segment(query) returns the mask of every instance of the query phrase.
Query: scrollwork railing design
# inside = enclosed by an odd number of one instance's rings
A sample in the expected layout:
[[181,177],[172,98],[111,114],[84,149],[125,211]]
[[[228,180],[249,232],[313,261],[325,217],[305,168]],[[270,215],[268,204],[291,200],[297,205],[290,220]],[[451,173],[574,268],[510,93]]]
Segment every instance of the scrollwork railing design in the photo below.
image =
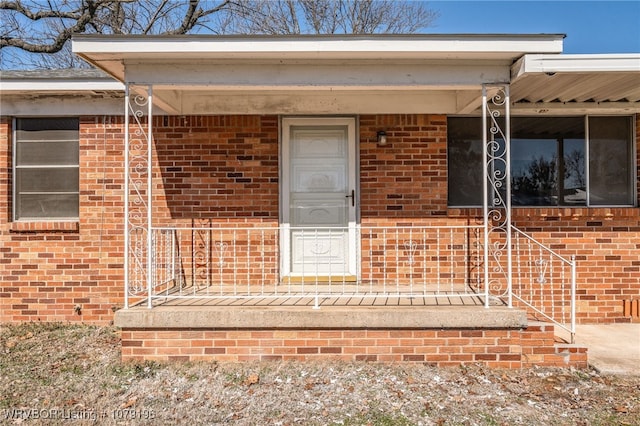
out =
[[509,89],[507,85],[488,87],[483,87],[485,101],[483,117],[486,123],[485,142],[485,152],[487,189],[485,196],[486,203],[485,218],[487,237],[485,241],[487,253],[485,260],[487,264],[487,289],[494,296],[507,296],[510,291],[510,227],[511,205],[510,198],[509,105]]
[[419,244],[416,241],[412,240],[406,240],[404,243],[407,259],[407,264],[411,266],[416,262],[415,257]]
[[211,264],[210,266],[211,259],[212,237],[212,232],[208,226],[209,222],[207,219],[197,219],[193,221],[194,226],[192,238],[193,286],[198,287],[208,287],[210,284]]
[[148,239],[150,225],[148,221],[149,204],[147,199],[150,188],[148,186],[148,179],[150,171],[149,158],[149,131],[146,124],[152,118],[148,116],[150,98],[137,94],[127,96],[127,125],[125,129],[127,133],[125,176],[127,182],[126,207],[127,211],[126,224],[128,235],[128,245],[127,249],[128,263],[128,276],[127,291],[130,296],[141,296],[148,289],[148,258],[149,254]]

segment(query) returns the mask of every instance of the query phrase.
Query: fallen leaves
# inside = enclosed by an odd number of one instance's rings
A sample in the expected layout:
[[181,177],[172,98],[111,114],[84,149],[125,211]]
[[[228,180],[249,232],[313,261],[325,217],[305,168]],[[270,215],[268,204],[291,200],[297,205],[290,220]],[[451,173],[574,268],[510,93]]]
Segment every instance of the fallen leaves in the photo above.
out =
[[135,406],[138,399],[137,396],[134,396],[130,398],[119,407],[123,409],[129,408]]
[[242,383],[243,385],[248,386],[254,385],[259,383],[260,377],[259,379],[259,375],[255,374],[250,374],[250,375],[246,377],[246,378]]

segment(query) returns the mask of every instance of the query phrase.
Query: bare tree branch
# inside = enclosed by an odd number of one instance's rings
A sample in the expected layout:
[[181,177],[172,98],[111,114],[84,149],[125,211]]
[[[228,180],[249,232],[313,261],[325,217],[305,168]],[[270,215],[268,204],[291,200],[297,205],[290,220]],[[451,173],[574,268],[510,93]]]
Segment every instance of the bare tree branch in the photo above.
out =
[[[413,33],[430,26],[437,17],[437,13],[427,7],[425,2],[394,0],[188,0],[47,0],[0,0],[0,49],[2,65],[25,67],[29,63],[35,67],[76,66],[79,62],[72,54],[68,42],[73,34],[89,33],[108,34],[161,34],[172,35],[203,32],[217,34],[320,34]],[[13,55],[3,48],[18,53]]]
[[183,18],[181,25],[173,31],[168,31],[164,33],[170,35],[180,34],[184,34],[194,26],[198,19],[201,11],[198,7],[199,0],[189,0],[189,6]]
[[439,13],[428,8],[426,2],[383,0],[247,0],[239,3],[232,18],[231,32],[246,34],[288,34],[305,33],[328,34],[414,33],[433,24]]
[[19,0],[14,1],[0,1],[0,10],[14,10],[30,20],[35,21],[46,18],[54,18],[77,19],[82,15],[82,8],[73,11],[65,12],[51,9],[41,10],[34,12],[23,5],[23,3]]
[[[0,48],[7,46],[17,47],[23,50],[34,53],[54,53],[60,51],[65,43],[69,40],[74,33],[79,33],[84,32],[89,22],[93,19],[97,9],[101,2],[95,2],[90,0],[86,0],[86,7],[80,16],[76,18],[76,23],[72,26],[61,30],[57,37],[49,44],[39,44],[31,43],[23,39],[3,36],[0,40]],[[19,11],[22,13],[23,8],[20,6]],[[59,16],[61,19],[65,16]],[[19,5],[19,1],[15,4]]]
[[148,34],[151,30],[154,24],[158,19],[162,11],[166,6],[168,2],[168,0],[164,0],[161,4],[156,10],[149,20],[147,25],[142,32],[144,34]]

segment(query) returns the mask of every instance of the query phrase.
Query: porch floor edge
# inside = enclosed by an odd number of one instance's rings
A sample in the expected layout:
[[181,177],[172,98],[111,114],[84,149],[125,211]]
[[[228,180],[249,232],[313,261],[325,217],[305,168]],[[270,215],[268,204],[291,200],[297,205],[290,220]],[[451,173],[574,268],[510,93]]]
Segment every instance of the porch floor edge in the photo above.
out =
[[347,328],[408,329],[522,329],[528,326],[526,310],[496,306],[488,308],[476,306],[458,306],[429,308],[421,307],[352,307],[331,307],[323,306],[319,309],[291,306],[267,307],[260,306],[242,307],[186,306],[159,306],[151,309],[144,307],[135,307],[115,312],[114,325],[124,329],[317,329]]

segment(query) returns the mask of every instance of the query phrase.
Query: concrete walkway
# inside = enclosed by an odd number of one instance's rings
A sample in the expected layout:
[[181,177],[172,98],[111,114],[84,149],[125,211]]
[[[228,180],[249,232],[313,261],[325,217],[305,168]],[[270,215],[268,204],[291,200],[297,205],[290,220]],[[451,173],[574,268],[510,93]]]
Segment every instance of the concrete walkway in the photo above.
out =
[[640,375],[640,324],[609,324],[605,325],[576,325],[576,344],[588,347],[588,356],[589,364],[599,372],[609,374],[619,374]]

